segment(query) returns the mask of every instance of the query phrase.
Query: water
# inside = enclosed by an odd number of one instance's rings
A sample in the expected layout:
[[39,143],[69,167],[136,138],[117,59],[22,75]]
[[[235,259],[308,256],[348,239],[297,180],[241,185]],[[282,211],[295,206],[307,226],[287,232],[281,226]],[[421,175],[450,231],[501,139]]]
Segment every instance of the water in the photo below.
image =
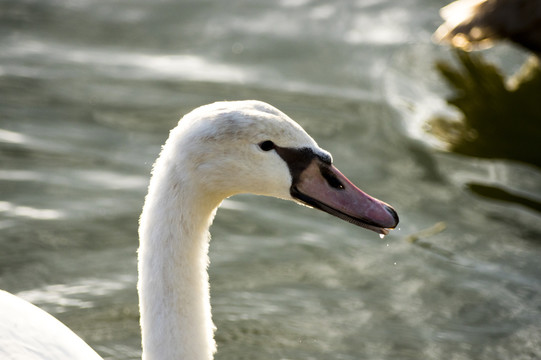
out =
[[[441,151],[441,145],[422,131],[424,123],[432,113],[453,113],[445,104],[447,89],[432,66],[435,59],[450,59],[447,49],[430,44],[430,35],[439,23],[438,10],[446,1],[250,1],[104,1],[42,2],[6,0],[0,7],[0,287],[36,303],[65,322],[107,359],[137,359],[140,355],[136,283],[137,220],[146,190],[150,168],[169,132],[180,116],[197,106],[217,100],[256,98],[275,105],[303,125],[321,146],[332,152],[337,166],[366,192],[394,205],[401,217],[400,228],[381,240],[377,235],[315,211],[279,200],[243,195],[226,200],[213,225],[210,269],[213,309],[220,359],[541,359],[541,229],[539,213],[519,204],[492,200],[469,191],[467,183],[495,184],[539,203],[541,191],[541,174],[537,168],[512,162],[460,156]],[[517,69],[526,56],[508,46],[500,46],[486,55],[510,73]]]

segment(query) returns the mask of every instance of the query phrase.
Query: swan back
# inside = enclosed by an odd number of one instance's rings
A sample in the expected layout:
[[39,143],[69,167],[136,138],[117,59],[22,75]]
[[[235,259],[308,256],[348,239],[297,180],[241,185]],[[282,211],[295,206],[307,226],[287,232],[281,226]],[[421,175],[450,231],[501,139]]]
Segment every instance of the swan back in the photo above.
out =
[[0,359],[21,360],[98,360],[103,359],[80,338],[62,323],[44,311],[24,300],[4,291],[0,290]]

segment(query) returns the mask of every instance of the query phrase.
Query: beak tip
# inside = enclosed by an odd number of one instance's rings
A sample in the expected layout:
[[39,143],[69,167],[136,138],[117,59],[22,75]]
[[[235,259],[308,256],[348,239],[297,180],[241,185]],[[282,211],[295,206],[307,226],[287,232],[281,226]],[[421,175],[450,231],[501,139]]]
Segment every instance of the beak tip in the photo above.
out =
[[394,221],[394,225],[389,227],[390,228],[394,228],[398,225],[399,221],[399,217],[396,211],[390,206],[386,204],[384,206],[387,212],[393,217]]

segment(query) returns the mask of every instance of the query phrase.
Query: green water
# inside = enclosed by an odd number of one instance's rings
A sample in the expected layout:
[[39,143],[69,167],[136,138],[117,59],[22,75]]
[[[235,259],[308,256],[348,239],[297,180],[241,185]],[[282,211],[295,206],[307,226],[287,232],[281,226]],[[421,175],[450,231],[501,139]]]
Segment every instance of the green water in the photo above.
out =
[[[381,240],[377,235],[321,213],[280,200],[244,195],[228,199],[218,213],[212,231],[210,275],[213,311],[220,359],[533,359],[541,357],[541,224],[538,211],[522,203],[493,200],[473,191],[467,184],[494,185],[538,204],[541,196],[541,173],[535,167],[514,162],[461,156],[439,150],[441,146],[421,129],[434,112],[451,112],[445,105],[446,87],[434,68],[434,60],[452,58],[445,48],[430,44],[430,35],[439,23],[438,10],[446,1],[235,1],[80,1],[70,2],[2,1],[0,10],[0,287],[37,304],[69,325],[106,359],[137,359],[140,355],[136,282],[137,223],[152,164],[169,132],[183,114],[210,101],[255,98],[271,103],[300,123],[334,158],[336,166],[363,190],[393,205],[401,216],[400,228]],[[508,72],[518,69],[525,56],[504,45],[488,55]]]

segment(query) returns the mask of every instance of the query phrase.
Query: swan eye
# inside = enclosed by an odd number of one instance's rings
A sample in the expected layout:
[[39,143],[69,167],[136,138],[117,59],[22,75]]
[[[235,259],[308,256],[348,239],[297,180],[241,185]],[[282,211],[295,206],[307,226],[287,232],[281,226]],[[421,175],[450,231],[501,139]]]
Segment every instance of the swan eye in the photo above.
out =
[[269,151],[275,148],[275,144],[272,141],[268,140],[266,141],[262,141],[264,142],[259,143],[259,147],[264,151]]

